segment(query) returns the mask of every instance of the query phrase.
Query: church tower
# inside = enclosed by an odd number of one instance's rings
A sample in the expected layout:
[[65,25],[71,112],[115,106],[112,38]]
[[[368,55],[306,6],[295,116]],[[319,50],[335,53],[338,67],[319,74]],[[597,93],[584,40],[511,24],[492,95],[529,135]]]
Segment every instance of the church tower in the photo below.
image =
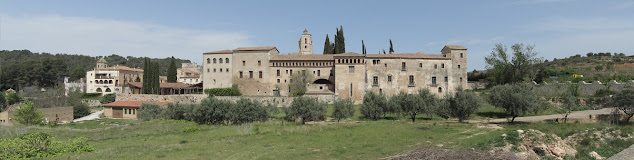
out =
[[299,53],[302,54],[313,54],[313,48],[311,34],[310,35],[306,29],[305,29],[299,41]]
[[107,68],[107,62],[102,56],[102,58],[98,60],[96,64],[96,68],[97,70]]

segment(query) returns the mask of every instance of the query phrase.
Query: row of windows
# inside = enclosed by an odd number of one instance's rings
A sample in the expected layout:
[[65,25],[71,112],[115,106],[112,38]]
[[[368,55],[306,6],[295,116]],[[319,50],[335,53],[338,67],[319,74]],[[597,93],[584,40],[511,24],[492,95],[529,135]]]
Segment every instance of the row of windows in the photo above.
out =
[[[229,72],[229,68],[225,68],[224,72],[225,70],[225,72]],[[219,72],[223,72],[223,69],[221,68],[219,68]],[[213,72],[217,72],[216,68],[213,68]],[[207,72],[210,72],[210,70],[208,67]]]
[[[261,71],[258,72],[258,77],[261,78],[263,78],[263,72]],[[253,71],[248,71],[249,73],[249,78],[253,78]],[[239,78],[243,78],[243,71],[239,71]]]
[[[403,71],[407,70],[407,66],[406,62],[402,62],[402,69]],[[380,64],[380,60],[373,60],[373,65],[377,65]],[[434,64],[434,69],[437,69],[438,68],[438,64]],[[423,63],[419,63],[419,67],[421,68],[423,67]],[[441,64],[441,68],[445,68],[445,64],[443,64],[445,63]],[[461,65],[457,65],[457,68],[461,69]],[[383,65],[385,65],[385,67],[387,67],[387,63]]]
[[136,113],[136,109],[128,109],[124,108],[124,114],[126,114],[135,115]]
[[365,63],[365,60],[363,59],[337,59],[337,63],[357,63],[357,64],[361,63]]
[[276,67],[283,66],[331,66],[334,64],[331,62],[274,62],[276,63],[271,64]]
[[[113,81],[111,80],[95,80],[95,83],[98,84],[113,84]],[[92,81],[88,81],[92,84],[94,82]],[[118,80],[116,80],[115,83],[118,83]]]
[[[321,70],[315,70],[317,71],[313,71],[313,75],[321,76]],[[281,76],[281,70],[277,69],[279,70],[276,70],[276,76]],[[286,70],[286,74],[288,74],[292,76],[293,71],[291,68],[290,72],[289,74],[289,70]],[[332,70],[330,70],[331,72],[330,76],[332,76]]]
[[[217,58],[219,59],[213,58],[213,63],[216,64],[217,62],[222,63],[223,63],[223,58]],[[207,57],[207,62],[209,65],[212,61],[212,59],[208,58]],[[228,63],[229,63],[229,58],[225,58],[225,62]]]
[[[408,86],[414,86],[414,76],[412,75],[410,75],[408,81]],[[379,78],[378,76],[373,76],[373,86],[378,86]],[[436,77],[435,76],[431,78],[432,82],[432,85],[436,85],[437,83]],[[387,78],[387,82],[392,82],[392,75],[388,75]],[[444,77],[444,82],[448,82],[448,77]],[[462,76],[460,79],[460,82],[464,81],[463,80]]]

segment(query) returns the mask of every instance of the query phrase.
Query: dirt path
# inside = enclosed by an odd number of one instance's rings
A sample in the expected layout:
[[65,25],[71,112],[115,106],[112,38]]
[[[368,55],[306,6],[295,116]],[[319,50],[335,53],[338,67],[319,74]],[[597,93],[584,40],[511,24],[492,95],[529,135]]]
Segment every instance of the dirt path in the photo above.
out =
[[[568,117],[569,119],[582,118],[588,118],[591,114],[593,117],[600,114],[609,114],[611,113],[613,109],[611,108],[603,108],[605,109],[595,110],[573,111]],[[543,121],[548,119],[563,118],[565,114],[554,114],[552,115],[533,116],[525,117],[518,117],[514,120],[516,121],[523,122],[536,122]],[[488,121],[484,120],[479,122],[499,123],[509,121],[506,119],[493,119]]]
[[105,111],[102,110],[100,111],[98,111],[90,114],[84,117],[78,118],[79,119],[74,119],[73,122],[77,122],[81,121],[90,120],[98,119],[100,114],[101,114]]

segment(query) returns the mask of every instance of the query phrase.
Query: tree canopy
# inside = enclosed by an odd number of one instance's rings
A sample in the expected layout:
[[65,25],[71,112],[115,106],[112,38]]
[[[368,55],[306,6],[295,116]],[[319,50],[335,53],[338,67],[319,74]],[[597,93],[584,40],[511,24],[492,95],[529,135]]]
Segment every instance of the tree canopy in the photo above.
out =
[[537,52],[534,51],[534,45],[515,44],[511,48],[513,53],[508,53],[507,47],[501,44],[496,44],[489,56],[485,57],[486,67],[488,70],[487,75],[492,85],[515,83],[525,81],[531,81],[535,79],[538,71],[535,65],[543,62],[543,58],[537,57]]
[[542,110],[548,105],[546,101],[533,92],[532,87],[527,84],[506,84],[504,85],[499,85],[492,88],[489,98],[489,101],[493,106],[504,109],[506,113],[512,117],[511,122],[513,122],[516,117],[525,115],[531,113],[538,113]]

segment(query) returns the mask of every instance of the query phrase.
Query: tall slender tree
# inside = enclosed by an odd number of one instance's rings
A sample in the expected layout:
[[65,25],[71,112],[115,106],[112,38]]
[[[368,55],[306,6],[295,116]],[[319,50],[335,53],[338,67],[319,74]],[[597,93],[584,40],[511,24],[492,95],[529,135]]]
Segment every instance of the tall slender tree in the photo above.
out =
[[167,82],[172,83],[176,83],[177,81],[177,68],[175,62],[175,58],[172,56],[170,60],[170,63],[168,67],[167,74]]
[[153,94],[160,94],[160,74],[159,76],[160,67],[158,62],[153,62],[152,65],[152,77],[151,78],[153,82],[152,85],[153,83],[152,89],[153,87]]
[[389,53],[394,53],[393,45],[391,39],[389,40],[390,46]]
[[324,49],[323,54],[333,54],[333,50],[332,46],[333,47],[331,42],[330,42],[328,34],[327,34],[324,45]]
[[362,54],[365,55],[366,53],[366,48],[364,44],[364,42],[362,39]]
[[345,40],[342,26],[342,24],[338,30],[337,28],[337,34],[335,38],[335,54],[338,54],[345,53]]
[[149,68],[149,61],[147,57],[145,57],[143,65],[144,65],[143,69],[144,69],[143,79],[142,88],[142,93],[144,94],[148,94],[149,92],[149,84],[150,82],[148,77],[150,76],[151,72],[151,70]]

